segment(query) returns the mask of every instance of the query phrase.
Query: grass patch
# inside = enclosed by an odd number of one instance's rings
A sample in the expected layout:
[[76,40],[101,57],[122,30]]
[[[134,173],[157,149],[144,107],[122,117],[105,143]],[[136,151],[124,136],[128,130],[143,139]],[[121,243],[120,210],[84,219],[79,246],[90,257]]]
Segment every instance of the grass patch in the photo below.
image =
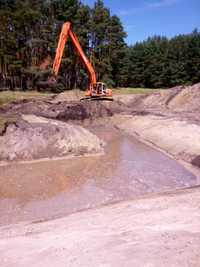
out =
[[155,92],[161,90],[159,89],[140,88],[116,88],[118,89],[113,89],[113,94],[143,94]]
[[[44,98],[48,96],[55,95],[51,93],[43,93],[35,91],[25,91],[27,92],[19,91],[1,91],[0,94],[0,105],[3,105],[9,103],[13,101],[26,99],[37,98],[39,99]],[[158,89],[138,88],[119,88],[115,89],[111,89],[113,90],[113,95],[122,94],[143,94],[155,92],[161,90],[159,89]],[[65,93],[69,95],[69,101],[71,96],[75,95],[77,98],[81,98],[84,97],[84,92],[79,90],[66,90]]]
[[9,103],[13,101],[26,99],[37,98],[44,98],[53,94],[48,93],[43,93],[35,91],[29,91],[25,92],[19,91],[1,91],[0,94],[0,105],[6,104]]

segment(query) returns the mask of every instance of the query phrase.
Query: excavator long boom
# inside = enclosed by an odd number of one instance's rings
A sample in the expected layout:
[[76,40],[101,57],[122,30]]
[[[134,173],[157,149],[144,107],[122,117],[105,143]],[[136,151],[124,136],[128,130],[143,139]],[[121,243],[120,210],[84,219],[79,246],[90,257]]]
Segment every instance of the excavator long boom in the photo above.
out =
[[56,77],[58,74],[64,50],[68,37],[70,37],[71,40],[77,53],[81,59],[88,73],[90,82],[90,86],[94,84],[96,84],[96,75],[94,69],[89,61],[85,55],[79,42],[77,37],[76,37],[75,33],[72,32],[71,27],[71,23],[69,22],[67,22],[63,24],[59,40],[56,51],[56,54],[53,65],[53,73]]
[[89,84],[88,89],[86,93],[86,96],[90,98],[100,98],[105,99],[106,97],[111,98],[108,100],[111,100],[112,94],[112,90],[106,88],[105,84],[101,82],[97,82],[96,80],[96,76],[95,71],[92,65],[85,55],[79,42],[77,37],[71,28],[71,22],[67,22],[63,24],[58,43],[55,58],[53,64],[53,74],[55,78],[58,74],[63,54],[66,42],[67,42],[68,37],[70,38],[75,49],[76,54],[77,53],[86,69],[87,72],[89,76]]

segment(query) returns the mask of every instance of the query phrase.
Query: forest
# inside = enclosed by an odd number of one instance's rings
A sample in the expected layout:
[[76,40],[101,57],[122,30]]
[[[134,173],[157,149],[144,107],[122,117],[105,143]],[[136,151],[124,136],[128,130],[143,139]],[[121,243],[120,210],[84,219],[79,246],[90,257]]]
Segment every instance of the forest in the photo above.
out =
[[[106,83],[108,87],[133,87],[156,88],[167,88],[184,84],[192,84],[200,82],[200,32],[195,28],[192,33],[185,35],[179,35],[169,39],[163,36],[153,36],[144,41],[128,46],[125,41],[126,33],[119,17],[115,15],[111,15],[110,11],[101,0],[97,0],[92,8],[82,3],[78,0],[0,0],[0,89],[21,90],[36,89],[38,81],[45,79],[50,75],[53,60],[59,35],[63,22],[68,21],[72,22],[73,30],[77,35],[85,53],[93,64],[97,75],[98,80]],[[66,45],[58,78],[59,84],[56,88],[46,88],[51,91],[58,92],[67,89],[79,88],[84,90],[87,86],[88,78],[85,69],[77,56],[74,52],[70,40]]]

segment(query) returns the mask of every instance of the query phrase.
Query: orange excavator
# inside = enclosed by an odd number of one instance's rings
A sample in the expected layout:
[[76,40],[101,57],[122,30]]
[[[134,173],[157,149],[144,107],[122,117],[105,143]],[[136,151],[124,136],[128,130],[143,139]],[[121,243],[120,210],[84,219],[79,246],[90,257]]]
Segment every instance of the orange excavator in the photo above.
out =
[[92,99],[113,100],[112,97],[112,91],[111,89],[107,89],[105,84],[101,82],[97,82],[96,78],[96,74],[94,69],[92,65],[84,53],[77,37],[71,28],[71,22],[67,22],[63,24],[58,43],[55,58],[53,64],[53,68],[52,72],[53,76],[50,79],[52,83],[52,81],[56,82],[56,78],[58,74],[63,54],[66,42],[67,42],[68,37],[70,38],[75,49],[75,51],[80,58],[89,76],[89,83],[88,88],[85,95],[87,100],[88,99]]

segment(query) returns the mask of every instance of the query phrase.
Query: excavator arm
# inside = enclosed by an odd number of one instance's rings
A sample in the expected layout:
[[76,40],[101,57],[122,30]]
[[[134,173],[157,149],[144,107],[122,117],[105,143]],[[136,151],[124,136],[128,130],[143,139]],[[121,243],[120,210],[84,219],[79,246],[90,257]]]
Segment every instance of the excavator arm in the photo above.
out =
[[58,43],[56,51],[56,53],[53,64],[53,73],[56,77],[58,74],[59,70],[63,54],[65,46],[65,44],[68,38],[70,27],[71,26],[69,22],[67,22],[63,24]]
[[63,54],[66,42],[69,36],[71,40],[76,52],[80,58],[86,69],[89,76],[89,86],[87,91],[86,96],[93,97],[111,97],[112,95],[112,91],[108,89],[106,89],[105,84],[96,81],[96,75],[94,69],[92,65],[84,53],[76,35],[75,34],[71,29],[71,22],[67,22],[63,24],[58,43],[55,58],[53,64],[53,75],[56,77],[58,74]]

